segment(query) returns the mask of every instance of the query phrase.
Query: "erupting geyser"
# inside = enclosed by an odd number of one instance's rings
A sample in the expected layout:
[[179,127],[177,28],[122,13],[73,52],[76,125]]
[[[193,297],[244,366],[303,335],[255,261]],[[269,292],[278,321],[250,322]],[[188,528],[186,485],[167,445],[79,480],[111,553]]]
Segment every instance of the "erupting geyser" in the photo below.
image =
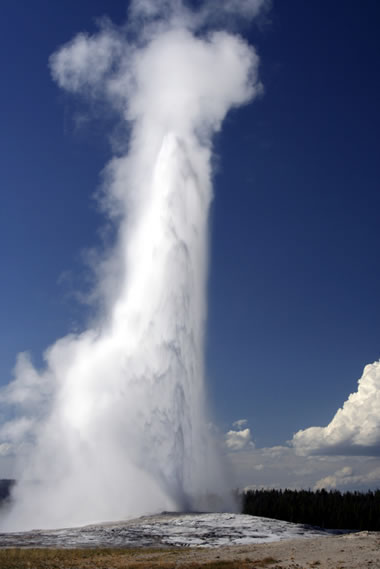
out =
[[206,312],[205,291],[207,271],[207,219],[211,197],[211,140],[229,109],[247,102],[257,93],[257,55],[241,38],[221,30],[210,32],[210,15],[220,24],[223,14],[254,17],[263,1],[207,2],[195,13],[178,1],[132,1],[127,26],[118,29],[105,20],[95,36],[80,34],[51,57],[52,76],[62,88],[73,93],[105,99],[131,126],[128,154],[115,157],[107,166],[101,203],[117,228],[117,242],[97,270],[97,290],[103,295],[102,315],[88,331],[60,339],[45,352],[45,369],[36,371],[26,354],[19,355],[14,380],[3,390],[2,401],[19,409],[16,418],[3,425],[0,435],[19,453],[19,481],[14,493],[14,505],[2,524],[4,529],[63,526],[121,518],[147,512],[201,507],[199,500],[210,492],[218,493],[224,489],[217,456],[208,435],[204,396],[203,345]]

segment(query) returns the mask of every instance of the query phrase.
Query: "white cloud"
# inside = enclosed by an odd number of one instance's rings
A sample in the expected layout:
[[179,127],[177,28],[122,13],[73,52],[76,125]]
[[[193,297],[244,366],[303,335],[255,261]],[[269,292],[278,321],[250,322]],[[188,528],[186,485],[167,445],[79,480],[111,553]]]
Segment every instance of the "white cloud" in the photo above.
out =
[[380,488],[380,459],[369,457],[345,456],[298,456],[293,448],[286,446],[277,446],[265,448],[247,448],[240,450],[235,450],[228,455],[232,466],[235,487],[256,489],[263,488],[316,489],[321,488],[336,488],[342,490],[364,490]]
[[327,489],[336,488],[340,484],[344,483],[348,479],[352,478],[352,474],[353,470],[351,467],[346,466],[341,469],[337,471],[332,475],[329,475],[321,479],[315,484],[314,489],[316,490],[324,488]]
[[247,419],[242,419],[238,420],[233,423],[233,427],[239,430],[246,426],[248,422]]
[[298,454],[320,454],[361,455],[378,456],[380,448],[380,362],[375,362],[364,368],[363,374],[358,383],[358,390],[349,396],[343,407],[339,409],[330,423],[325,427],[311,427],[297,432],[291,442]]
[[[380,408],[379,404],[380,362],[376,363],[365,368],[363,376],[359,382],[358,392],[350,396],[348,400],[328,427],[308,429],[297,434],[290,444],[257,449],[249,443],[251,439],[249,428],[243,429],[248,423],[244,418],[233,423],[234,430],[229,431],[224,437],[235,478],[235,486],[241,488],[259,488],[322,489],[359,490],[364,491],[380,487],[380,459],[376,455],[376,447],[379,443]],[[319,453],[309,452],[318,448]],[[327,445],[328,434],[331,437]],[[314,438],[317,431],[319,438]]]
[[249,429],[241,430],[247,424],[243,418],[232,425],[238,430],[229,431],[226,436],[226,446],[231,451],[229,455],[235,474],[235,485],[241,488],[247,487],[300,488],[336,488],[342,490],[366,490],[380,487],[380,361],[365,367],[363,374],[358,383],[358,390],[350,396],[327,427],[311,427],[295,434],[290,444],[257,449],[246,444],[250,439]]
[[248,428],[242,430],[229,430],[225,436],[225,443],[227,448],[231,451],[241,451],[241,450],[254,447],[254,443],[252,442],[250,429]]
[[315,490],[322,489],[332,489],[339,488],[344,489],[348,487],[358,488],[362,488],[364,489],[378,487],[380,486],[380,467],[377,467],[364,473],[358,474],[354,473],[353,467],[346,466],[331,475],[329,475],[317,481],[314,487]]

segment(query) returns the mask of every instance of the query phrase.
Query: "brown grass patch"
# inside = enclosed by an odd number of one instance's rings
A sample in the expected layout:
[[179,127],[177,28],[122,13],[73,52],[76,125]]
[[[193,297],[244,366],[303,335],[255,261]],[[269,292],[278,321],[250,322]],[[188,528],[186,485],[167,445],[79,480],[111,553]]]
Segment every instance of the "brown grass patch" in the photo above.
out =
[[0,550],[0,569],[178,569],[196,569],[200,567],[204,569],[257,569],[266,568],[278,562],[270,556],[260,560],[250,560],[230,561],[218,559],[211,561],[195,561],[191,559],[192,552],[181,549],[85,549],[37,549],[8,548]]

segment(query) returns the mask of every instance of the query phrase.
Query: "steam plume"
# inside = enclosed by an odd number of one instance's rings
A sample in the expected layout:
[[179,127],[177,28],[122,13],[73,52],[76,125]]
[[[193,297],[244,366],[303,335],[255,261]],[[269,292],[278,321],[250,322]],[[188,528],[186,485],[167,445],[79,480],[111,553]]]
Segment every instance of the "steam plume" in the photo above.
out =
[[265,3],[260,0],[232,0],[222,3],[206,2],[195,12],[179,0],[140,0],[131,3],[128,23],[120,29],[105,20],[95,35],[80,34],[50,57],[51,72],[58,85],[69,92],[90,98],[101,98],[119,112],[122,121],[129,121],[131,128],[128,154],[115,156],[107,166],[101,204],[117,229],[117,242],[105,261],[99,266],[97,288],[103,296],[105,312],[94,326],[79,335],[65,336],[45,351],[45,369],[35,369],[26,353],[18,356],[14,379],[2,393],[2,402],[15,407],[18,415],[1,428],[1,439],[19,454],[21,478],[14,494],[15,504],[4,523],[6,529],[65,526],[109,519],[119,519],[153,510],[198,508],[200,496],[223,489],[217,457],[207,433],[204,394],[203,345],[206,313],[205,288],[207,273],[207,215],[212,196],[211,175],[212,138],[230,109],[248,102],[258,91],[257,73],[258,57],[242,38],[225,31],[210,31],[208,24],[226,16],[254,17]]

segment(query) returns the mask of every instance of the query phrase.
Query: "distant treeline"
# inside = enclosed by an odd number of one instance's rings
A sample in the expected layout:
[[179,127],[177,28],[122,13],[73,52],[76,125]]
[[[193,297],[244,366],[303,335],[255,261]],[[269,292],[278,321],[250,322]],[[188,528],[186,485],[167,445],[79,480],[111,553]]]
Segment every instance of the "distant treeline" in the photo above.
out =
[[321,527],[327,529],[346,529],[380,531],[380,490],[370,491],[366,493],[354,492],[327,491],[323,489],[318,491],[290,490],[249,490],[242,494],[242,513]]

